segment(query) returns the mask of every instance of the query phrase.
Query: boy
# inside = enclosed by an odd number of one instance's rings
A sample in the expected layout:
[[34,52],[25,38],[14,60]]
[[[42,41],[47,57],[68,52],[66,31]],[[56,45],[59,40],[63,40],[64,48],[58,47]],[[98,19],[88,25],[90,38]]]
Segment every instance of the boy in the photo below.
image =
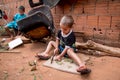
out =
[[9,29],[11,29],[18,30],[17,21],[22,19],[26,17],[26,14],[24,14],[25,10],[24,6],[20,6],[18,9],[19,14],[18,12],[14,17],[12,22],[8,23],[5,27],[5,29],[10,36],[12,40],[14,36],[12,33]]
[[81,61],[77,55],[76,55],[74,51],[75,51],[75,45],[74,47],[76,39],[72,29],[73,23],[74,25],[74,21],[72,17],[73,16],[67,15],[63,16],[63,17],[60,22],[60,26],[61,30],[58,31],[56,42],[52,41],[50,41],[46,49],[43,53],[36,55],[41,59],[48,59],[50,58],[49,55],[48,55],[52,47],[53,47],[55,48],[54,53],[54,54],[58,53],[60,55],[55,56],[55,58],[53,59],[60,61],[64,55],[66,58],[66,56],[72,58],[78,65],[79,66],[77,70],[79,72],[81,72],[81,74],[86,74],[91,72],[91,70],[86,68],[85,64],[81,62]]

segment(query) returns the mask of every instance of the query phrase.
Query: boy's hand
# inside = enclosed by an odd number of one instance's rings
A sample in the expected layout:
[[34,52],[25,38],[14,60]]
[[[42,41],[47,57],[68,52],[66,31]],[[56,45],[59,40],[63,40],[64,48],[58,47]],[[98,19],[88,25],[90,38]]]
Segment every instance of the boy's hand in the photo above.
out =
[[56,55],[58,56],[55,56],[54,60],[59,61],[63,60],[62,59],[61,55]]
[[[54,60],[59,61],[61,61],[62,57],[60,54],[56,56],[55,56]],[[54,56],[55,55],[59,53],[59,49],[57,48],[55,48],[54,52]]]
[[55,55],[58,54],[58,50],[60,49],[56,48],[55,47],[54,54],[52,57],[51,61],[51,65],[53,61]]

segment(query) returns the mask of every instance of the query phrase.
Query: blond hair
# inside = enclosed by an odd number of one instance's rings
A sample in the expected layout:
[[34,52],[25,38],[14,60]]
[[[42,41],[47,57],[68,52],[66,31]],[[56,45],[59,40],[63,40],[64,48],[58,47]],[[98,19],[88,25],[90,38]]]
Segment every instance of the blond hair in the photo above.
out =
[[74,23],[74,20],[72,16],[70,15],[67,15],[63,16],[60,22],[60,25],[64,25],[70,27],[71,29]]

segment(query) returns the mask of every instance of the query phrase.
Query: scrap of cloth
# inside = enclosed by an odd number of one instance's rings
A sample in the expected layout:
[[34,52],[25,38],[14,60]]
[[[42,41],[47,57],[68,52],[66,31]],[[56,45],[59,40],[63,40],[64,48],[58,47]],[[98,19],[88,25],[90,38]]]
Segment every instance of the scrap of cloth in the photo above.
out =
[[9,29],[10,28],[18,29],[17,22],[18,21],[26,17],[26,14],[21,14],[17,13],[14,17],[12,22],[11,22],[6,25]]

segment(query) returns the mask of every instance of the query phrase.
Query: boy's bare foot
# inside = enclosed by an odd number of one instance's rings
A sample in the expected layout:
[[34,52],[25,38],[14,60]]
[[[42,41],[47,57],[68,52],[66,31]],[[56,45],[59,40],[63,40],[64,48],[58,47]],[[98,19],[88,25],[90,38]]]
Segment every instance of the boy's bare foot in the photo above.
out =
[[84,69],[86,69],[86,66],[82,65],[83,66],[79,66],[77,69],[78,73],[79,72]]
[[61,61],[62,59],[63,58],[59,55],[58,55],[54,57],[54,60],[57,61]]

